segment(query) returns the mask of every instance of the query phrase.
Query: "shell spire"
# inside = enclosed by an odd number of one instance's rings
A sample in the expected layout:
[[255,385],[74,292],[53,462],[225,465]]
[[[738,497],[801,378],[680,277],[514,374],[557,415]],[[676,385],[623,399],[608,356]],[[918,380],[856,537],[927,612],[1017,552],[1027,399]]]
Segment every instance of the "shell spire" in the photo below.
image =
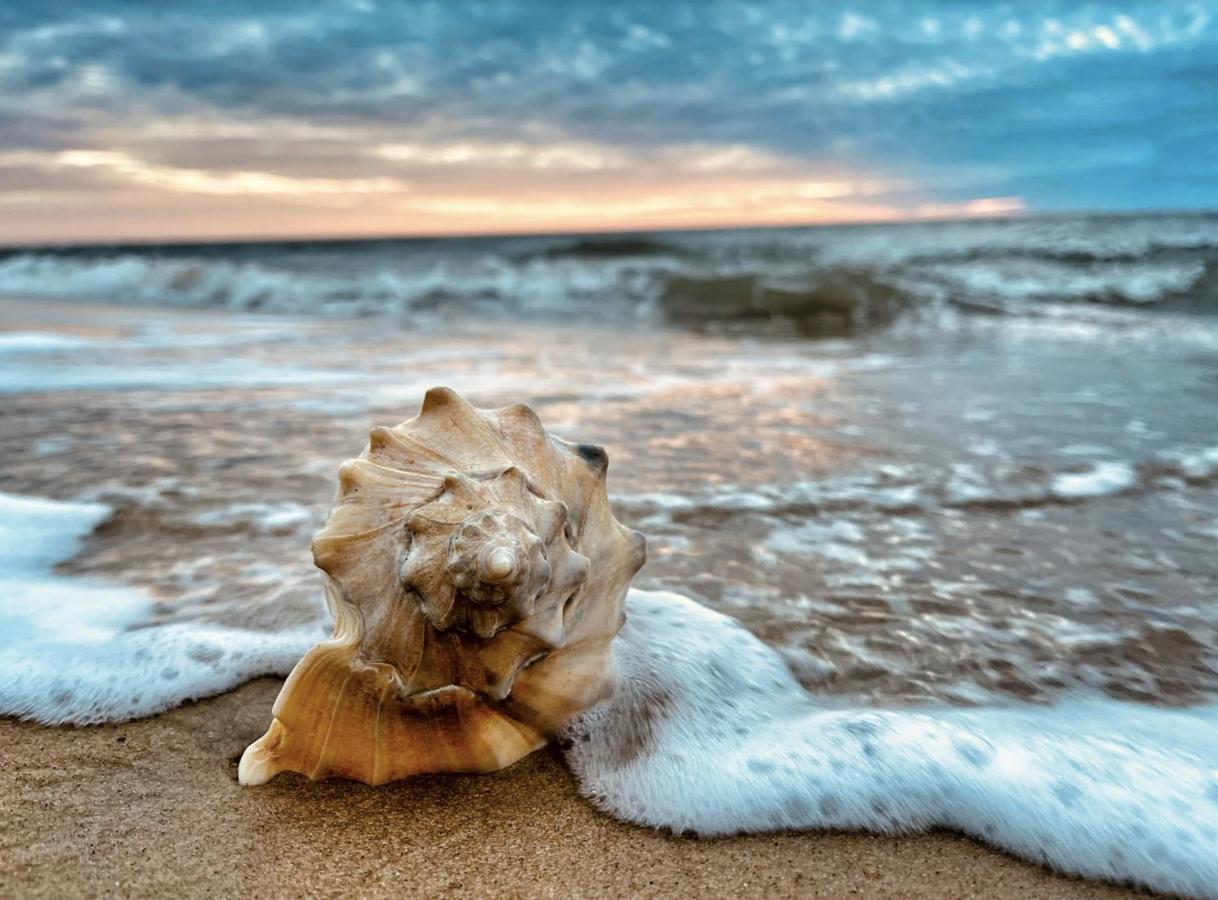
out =
[[529,406],[479,411],[446,387],[427,392],[418,416],[394,428],[373,428],[365,452],[340,466],[338,496],[326,525],[313,541],[314,562],[321,569],[335,625],[333,637],[310,650],[291,673],[274,706],[269,731],[245,751],[238,770],[242,784],[261,784],[282,771],[296,771],[312,779],[339,776],[376,784],[426,772],[484,772],[504,767],[541,746],[570,716],[602,698],[613,683],[610,643],[622,624],[625,593],[646,556],[643,537],[618,523],[609,507],[605,484],[607,457],[599,447],[570,444],[548,434]]

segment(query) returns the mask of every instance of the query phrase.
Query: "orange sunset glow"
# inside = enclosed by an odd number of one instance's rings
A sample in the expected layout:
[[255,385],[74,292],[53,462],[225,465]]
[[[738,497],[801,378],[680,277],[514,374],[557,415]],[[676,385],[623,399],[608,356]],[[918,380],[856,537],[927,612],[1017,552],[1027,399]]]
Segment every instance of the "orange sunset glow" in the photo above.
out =
[[1004,215],[1024,209],[1019,197],[981,197],[952,203],[936,202],[912,180],[816,167],[742,146],[680,146],[646,157],[632,156],[606,146],[575,143],[454,142],[446,144],[384,143],[358,150],[370,161],[371,175],[285,174],[268,170],[190,168],[153,162],[128,152],[69,149],[46,156],[28,152],[0,154],[0,166],[32,166],[49,177],[88,181],[89,189],[9,194],[0,200],[12,215],[0,227],[0,239],[15,241],[67,241],[92,239],[103,233],[112,240],[139,240],[159,235],[191,239],[268,235],[284,237],[463,234],[720,227],[884,221],[912,218]]

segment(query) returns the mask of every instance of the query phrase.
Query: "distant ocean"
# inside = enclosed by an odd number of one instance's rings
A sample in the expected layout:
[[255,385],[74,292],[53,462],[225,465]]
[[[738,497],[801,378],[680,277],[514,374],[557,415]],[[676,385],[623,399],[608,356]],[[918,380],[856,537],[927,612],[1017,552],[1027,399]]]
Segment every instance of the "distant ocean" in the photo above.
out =
[[592,801],[624,819],[709,834],[810,827],[900,830],[946,825],[1071,872],[1218,897],[1218,214],[1056,217],[852,227],[507,238],[17,249],[0,253],[0,533],[21,548],[0,578],[0,712],[51,722],[118,721],[226,690],[257,674],[282,674],[328,627],[308,544],[332,503],[338,463],[362,450],[370,427],[412,417],[426,387],[447,384],[481,407],[530,402],[553,434],[606,446],[616,515],[648,535],[649,551],[617,650],[626,685],[614,702],[574,724],[567,758]]

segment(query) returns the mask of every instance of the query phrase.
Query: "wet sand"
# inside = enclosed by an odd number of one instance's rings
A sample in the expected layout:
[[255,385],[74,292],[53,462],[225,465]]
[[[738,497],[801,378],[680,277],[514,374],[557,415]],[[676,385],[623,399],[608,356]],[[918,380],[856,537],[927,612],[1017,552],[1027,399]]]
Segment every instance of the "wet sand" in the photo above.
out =
[[236,759],[246,744],[262,733],[279,681],[264,678],[227,695],[137,722],[85,728],[52,728],[0,720],[0,816],[5,822],[0,845],[0,893],[8,897],[123,896],[389,897],[450,895],[510,897],[555,896],[760,896],[992,898],[1039,897],[1100,898],[1135,895],[1131,891],[1067,878],[949,834],[896,837],[830,834],[783,834],[704,840],[676,837],[614,821],[583,802],[555,750],[542,750],[501,774],[477,777],[427,777],[375,788],[343,782],[311,783],[290,775],[259,788],[241,788],[236,781]]

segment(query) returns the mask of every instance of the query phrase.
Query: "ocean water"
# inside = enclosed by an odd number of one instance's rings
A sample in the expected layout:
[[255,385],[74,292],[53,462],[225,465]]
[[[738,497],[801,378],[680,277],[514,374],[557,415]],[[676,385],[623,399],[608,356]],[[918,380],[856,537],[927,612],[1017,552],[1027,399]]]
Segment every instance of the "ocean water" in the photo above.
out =
[[0,252],[0,293],[334,316],[387,315],[408,323],[449,321],[470,315],[628,322],[638,320],[761,330],[767,325],[808,334],[838,333],[912,317],[934,318],[961,311],[998,315],[1061,315],[1060,305],[1096,304],[1116,309],[1143,306],[1194,308],[1218,303],[1218,214],[1136,217],[1073,217],[790,229],[525,237],[16,249]]
[[[948,826],[1069,871],[1201,895],[1218,895],[1218,762],[1214,706],[1218,683],[1218,215],[1062,218],[847,228],[645,235],[8,251],[0,259],[0,533],[43,535],[8,570],[0,636],[0,712],[48,722],[122,720],[230,688],[252,675],[285,671],[328,625],[307,542],[326,517],[339,462],[361,450],[370,426],[409,419],[427,387],[445,383],[483,407],[529,401],[556,435],[606,446],[617,517],[648,534],[650,551],[617,652],[632,687],[573,726],[568,759],[594,803],[633,821],[708,834],[790,827],[897,829]],[[628,759],[618,752],[622,730],[638,738]]]

